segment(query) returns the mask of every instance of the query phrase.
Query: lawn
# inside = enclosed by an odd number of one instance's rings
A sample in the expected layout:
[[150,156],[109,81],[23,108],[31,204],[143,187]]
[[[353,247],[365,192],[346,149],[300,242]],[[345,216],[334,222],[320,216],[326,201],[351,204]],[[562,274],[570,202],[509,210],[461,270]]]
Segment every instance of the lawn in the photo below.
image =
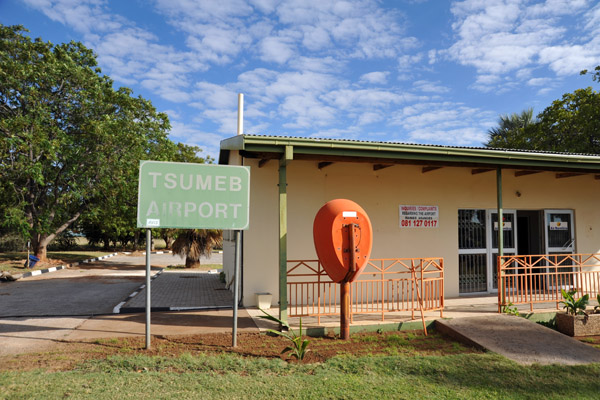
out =
[[[312,339],[311,345],[315,353],[331,355],[324,359],[303,363],[287,361],[276,355],[286,345],[281,339],[264,336],[264,351],[253,341],[251,351],[244,348],[237,351],[217,346],[202,334],[192,338],[171,340],[157,338],[151,352],[142,350],[140,341],[110,339],[84,344],[63,344],[62,351],[17,357],[13,360],[3,359],[0,375],[0,398],[58,398],[137,399],[142,398],[165,399],[175,398],[240,399],[268,398],[303,399],[343,398],[350,399],[391,399],[455,398],[468,399],[529,398],[533,399],[598,398],[600,364],[584,366],[521,366],[498,355],[478,352],[449,341],[434,333],[427,336],[397,333],[353,335],[350,345],[352,349],[366,349],[367,353],[336,351],[338,344],[343,348],[349,344],[330,338]],[[64,360],[74,356],[78,361],[73,364]]]

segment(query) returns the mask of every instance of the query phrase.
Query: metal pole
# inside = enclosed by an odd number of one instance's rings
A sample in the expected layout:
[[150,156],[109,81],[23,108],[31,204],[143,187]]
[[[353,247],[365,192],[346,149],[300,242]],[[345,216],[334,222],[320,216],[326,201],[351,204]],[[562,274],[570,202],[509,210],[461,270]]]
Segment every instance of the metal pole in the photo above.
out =
[[237,130],[237,135],[243,135],[243,114],[244,100],[244,96],[241,92],[238,95],[238,109]]
[[232,343],[232,347],[237,347],[237,332],[239,292],[239,282],[241,258],[241,251],[240,230],[235,230],[235,258],[234,281],[233,308],[233,322]]
[[285,162],[281,162],[279,168],[279,252],[279,319],[287,323],[288,318],[287,289],[287,169]]
[[505,292],[502,286],[502,281],[499,268],[500,266],[500,257],[504,256],[503,255],[504,247],[503,235],[504,237],[503,228],[503,214],[502,191],[502,171],[501,167],[498,167],[496,177],[497,175],[497,209],[498,231],[498,252],[497,265],[498,277],[497,275],[498,283],[498,290],[501,295],[503,305],[505,302]]
[[151,347],[150,326],[151,328],[151,271],[150,259],[151,247],[151,229],[147,229],[146,232],[146,330],[145,334],[146,338],[146,349],[150,349]]

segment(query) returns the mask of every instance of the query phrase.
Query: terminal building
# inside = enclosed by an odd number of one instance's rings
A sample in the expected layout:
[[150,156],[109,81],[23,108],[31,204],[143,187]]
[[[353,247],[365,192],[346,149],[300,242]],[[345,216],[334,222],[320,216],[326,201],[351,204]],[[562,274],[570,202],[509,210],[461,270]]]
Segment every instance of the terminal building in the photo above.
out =
[[[311,315],[310,304],[322,307],[324,297],[337,295],[324,287],[325,277],[315,263],[316,257],[312,231],[315,214],[328,200],[346,198],[358,203],[369,215],[373,228],[372,260],[382,260],[380,265],[401,259],[434,260],[442,286],[422,288],[423,291],[438,291],[437,297],[449,297],[498,294],[498,253],[507,256],[543,255],[592,254],[600,252],[600,157],[593,155],[363,141],[247,135],[239,135],[221,141],[219,164],[250,166],[250,228],[242,232],[241,293],[243,306],[256,306],[256,293],[271,293],[273,306],[290,307],[307,307],[293,315]],[[398,284],[392,289],[384,288],[392,270],[384,267],[381,271],[366,274],[382,285],[355,289],[353,301],[363,303],[388,300],[404,291]],[[234,269],[233,235],[225,235],[224,268],[229,282]],[[532,278],[518,278],[528,273],[527,264],[512,269],[512,287],[531,285]],[[546,276],[544,281],[538,279],[535,290],[559,285]],[[554,268],[555,273],[574,270],[573,260]],[[295,282],[311,282],[316,279],[317,286],[294,286]],[[308,274],[298,273],[297,266],[308,267]],[[544,271],[551,273],[547,264]]]

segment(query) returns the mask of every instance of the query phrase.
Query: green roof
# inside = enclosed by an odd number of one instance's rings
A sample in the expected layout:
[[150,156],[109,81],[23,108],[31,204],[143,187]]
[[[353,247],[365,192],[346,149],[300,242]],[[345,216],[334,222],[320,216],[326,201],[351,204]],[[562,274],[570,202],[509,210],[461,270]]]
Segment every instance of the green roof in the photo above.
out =
[[219,163],[227,165],[230,151],[237,150],[245,157],[267,160],[281,158],[287,147],[293,151],[293,160],[314,160],[324,162],[365,162],[377,164],[411,164],[453,166],[468,166],[486,168],[504,167],[518,169],[551,170],[590,173],[600,173],[600,156],[596,155],[486,148],[464,147],[381,142],[331,139],[249,135],[237,135],[222,141]]

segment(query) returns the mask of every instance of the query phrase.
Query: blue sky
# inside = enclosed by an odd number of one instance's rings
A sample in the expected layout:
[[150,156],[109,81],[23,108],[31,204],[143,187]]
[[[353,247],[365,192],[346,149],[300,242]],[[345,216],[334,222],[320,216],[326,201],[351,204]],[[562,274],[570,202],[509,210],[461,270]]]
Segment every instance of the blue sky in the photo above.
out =
[[433,0],[358,1],[293,0],[0,0],[0,23],[5,25],[22,24],[31,31],[31,36],[54,42],[80,41],[97,52],[100,68],[120,86],[128,86],[168,114],[172,125],[171,140],[197,145],[216,158],[220,140],[236,134],[237,93],[245,93],[245,133],[469,146],[481,146],[500,115],[533,107],[536,114],[567,92],[594,85],[589,76],[579,76],[579,71],[600,65],[600,3],[588,0],[471,0],[455,1]]

